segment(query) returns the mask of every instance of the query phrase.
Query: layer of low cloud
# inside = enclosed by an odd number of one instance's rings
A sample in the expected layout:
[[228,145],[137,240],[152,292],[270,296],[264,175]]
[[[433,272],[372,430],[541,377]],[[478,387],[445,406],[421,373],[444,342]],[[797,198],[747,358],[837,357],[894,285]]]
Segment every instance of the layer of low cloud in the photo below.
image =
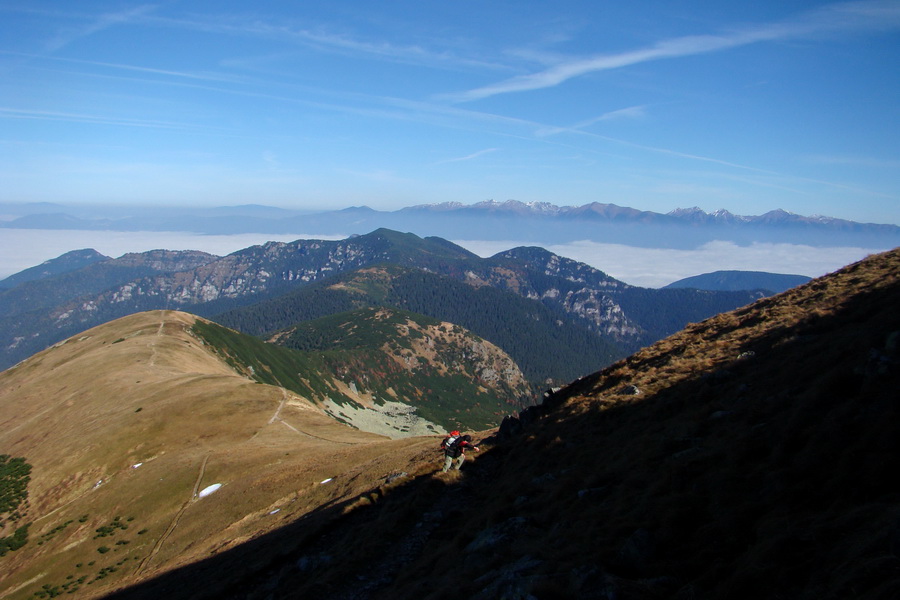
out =
[[[742,246],[726,241],[715,241],[690,250],[643,248],[586,241],[579,241],[574,243],[546,246],[551,252],[592,266],[617,279],[636,286],[657,288],[691,276],[725,270],[756,271],[817,277],[837,270],[876,252],[876,250],[853,247],[841,247],[825,248],[791,244],[757,243],[747,246]],[[455,240],[456,243],[483,257],[487,257],[516,246],[533,245],[511,241],[485,241]]]

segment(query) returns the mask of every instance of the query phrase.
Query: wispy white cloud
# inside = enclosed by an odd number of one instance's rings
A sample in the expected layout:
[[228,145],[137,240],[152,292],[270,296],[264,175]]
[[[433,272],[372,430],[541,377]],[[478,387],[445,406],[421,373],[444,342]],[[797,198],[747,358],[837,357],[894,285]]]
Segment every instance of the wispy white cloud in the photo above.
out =
[[[716,165],[748,174],[747,177],[730,176],[744,182],[771,189],[777,189],[803,195],[810,194],[797,183],[809,183],[871,196],[890,197],[874,191],[838,182],[799,176],[709,156],[694,154],[660,146],[647,145],[584,130],[586,126],[604,119],[634,117],[642,115],[644,107],[637,106],[610,112],[567,128],[552,127],[540,122],[440,104],[385,97],[370,97],[369,101],[398,109],[388,108],[369,115],[392,119],[423,122],[458,129],[470,129],[485,133],[485,126],[493,128],[492,133],[513,138],[575,148],[581,151],[593,151],[552,140],[549,134],[565,131],[611,144],[700,163]],[[323,109],[359,113],[360,109],[338,105],[322,105]],[[456,159],[463,160],[477,157],[479,153]]]
[[536,133],[539,137],[544,136],[553,135],[566,132],[577,132],[587,128],[599,122],[622,119],[632,119],[644,117],[646,111],[644,106],[633,106],[622,109],[611,111],[594,118],[588,119],[567,127],[549,127],[537,129]]
[[892,169],[900,171],[900,159],[888,159],[860,156],[838,156],[812,155],[804,159],[813,164],[840,165],[856,167],[863,167],[881,169]]
[[35,59],[49,60],[54,62],[101,67],[113,70],[117,70],[169,77],[180,79],[235,83],[250,83],[236,76],[219,73],[202,73],[164,69],[129,64],[51,56],[43,56],[31,54],[12,52],[0,50],[0,54],[12,55]]
[[0,107],[0,118],[60,121],[136,127],[176,129],[189,129],[195,127],[191,125],[167,121],[143,119],[119,118],[106,115],[96,115],[81,113],[73,113],[54,111],[31,110],[6,107]]
[[465,156],[447,159],[436,162],[434,165],[438,165],[442,164],[467,161],[474,159],[486,154],[497,151],[499,148],[488,148],[470,154]]
[[[342,31],[325,24],[287,20],[276,21],[274,17],[248,13],[242,14],[221,12],[213,16],[203,16],[198,13],[190,16],[165,16],[156,4],[144,4],[127,10],[91,15],[73,11],[65,12],[0,6],[0,10],[35,14],[77,23],[60,29],[58,33],[44,44],[44,50],[49,53],[60,50],[79,40],[117,26],[135,24],[162,29],[178,29],[234,37],[250,37],[312,49],[318,52],[453,70],[465,70],[472,69],[509,72],[510,66],[501,60],[493,61],[485,58],[484,54],[456,45],[454,40],[436,40],[430,36],[428,46],[413,42],[407,43],[358,35],[353,32]],[[259,59],[229,58],[222,64],[252,69]],[[288,53],[267,56],[266,60],[291,57]]]
[[156,5],[141,5],[122,12],[106,13],[94,18],[89,22],[79,27],[68,28],[60,32],[46,44],[46,50],[50,52],[59,50],[79,39],[87,37],[112,27],[138,20],[156,9]]
[[[724,166],[731,168],[778,176],[777,172],[769,170],[712,157],[683,152],[663,147],[647,145],[577,129],[567,129],[570,131],[586,136],[628,147],[665,155]],[[546,128],[540,128],[536,131],[541,131]]]
[[595,72],[620,68],[646,62],[717,52],[757,43],[795,39],[810,36],[867,30],[895,29],[900,27],[900,3],[893,0],[866,0],[859,2],[850,2],[829,5],[800,15],[795,19],[716,34],[687,36],[662,40],[648,47],[619,53],[570,58],[542,71],[515,77],[447,97],[457,101],[470,101],[507,93],[536,90],[557,86],[571,79]]
[[273,152],[268,150],[263,152],[262,158],[270,170],[277,170],[281,169],[281,163],[278,159],[277,155]]
[[[368,59],[383,60],[407,64],[424,65],[434,68],[508,70],[507,64],[485,60],[482,56],[462,54],[451,49],[437,50],[413,43],[405,44],[388,41],[367,39],[345,32],[337,32],[325,26],[305,26],[294,23],[277,23],[260,18],[228,15],[213,19],[203,19],[153,18],[150,22],[162,27],[173,27],[233,36],[248,36],[310,48],[320,52],[345,55]],[[253,62],[245,62],[246,67]]]

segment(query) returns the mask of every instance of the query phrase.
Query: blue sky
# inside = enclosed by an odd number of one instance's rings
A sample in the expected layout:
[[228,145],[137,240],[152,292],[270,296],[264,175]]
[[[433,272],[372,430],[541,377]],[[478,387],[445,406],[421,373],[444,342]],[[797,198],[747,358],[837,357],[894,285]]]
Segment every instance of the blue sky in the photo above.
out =
[[364,204],[384,211],[422,203],[517,199],[567,205],[606,202],[661,212],[691,206],[751,215],[779,208],[806,215],[821,214],[867,222],[900,223],[900,1],[769,1],[737,3],[717,1],[616,2],[592,1],[316,2],[163,1],[159,3],[14,0],[0,2],[0,201],[214,205],[255,203],[320,210]]

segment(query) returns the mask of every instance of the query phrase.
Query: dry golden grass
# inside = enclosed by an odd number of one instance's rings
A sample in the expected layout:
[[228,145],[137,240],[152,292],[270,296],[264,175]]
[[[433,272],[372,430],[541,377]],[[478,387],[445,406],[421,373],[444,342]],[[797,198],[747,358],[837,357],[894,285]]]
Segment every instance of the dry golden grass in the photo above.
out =
[[[24,457],[33,467],[26,521],[32,522],[29,545],[0,559],[0,597],[27,598],[44,585],[60,586],[87,573],[88,579],[78,590],[78,597],[91,597],[192,562],[257,536],[324,506],[351,499],[373,488],[393,472],[409,471],[436,442],[432,438],[395,442],[339,424],[310,404],[281,389],[252,382],[235,374],[189,333],[194,316],[171,311],[158,311],[130,316],[80,334],[0,374],[0,449],[7,454]],[[110,538],[94,539],[95,530],[118,517],[133,521]],[[196,492],[216,482],[224,485],[214,494],[198,500]],[[114,566],[117,570],[88,586],[104,566]],[[70,524],[38,545],[44,535],[70,520]],[[112,549],[102,555],[96,550],[104,544]]]

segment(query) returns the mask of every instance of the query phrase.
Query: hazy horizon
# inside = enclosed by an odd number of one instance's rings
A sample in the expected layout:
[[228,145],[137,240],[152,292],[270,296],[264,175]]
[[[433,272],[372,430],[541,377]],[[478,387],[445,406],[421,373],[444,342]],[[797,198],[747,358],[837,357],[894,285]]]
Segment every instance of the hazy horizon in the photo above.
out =
[[598,200],[660,212],[681,206],[753,215],[780,208],[796,214],[821,214],[866,223],[900,223],[900,102],[900,4],[894,0],[729,3],[687,2],[454,2],[269,2],[79,3],[33,0],[0,5],[0,96],[2,201],[147,203],[220,205],[262,202],[306,210],[325,210],[365,204],[380,210],[451,200],[469,204],[488,199],[583,204]]
[[[197,211],[205,213],[211,210],[221,210],[225,211],[242,208],[270,209],[289,212],[295,215],[314,215],[356,208],[366,208],[379,212],[393,212],[411,208],[448,205],[455,206],[473,206],[491,203],[501,205],[507,202],[519,202],[525,205],[551,205],[560,208],[576,208],[596,204],[613,206],[666,215],[676,211],[698,209],[711,214],[727,209],[721,207],[708,210],[694,205],[681,205],[651,209],[636,205],[626,205],[612,201],[593,200],[582,204],[569,203],[562,201],[525,201],[509,198],[503,200],[489,199],[470,202],[449,201],[437,202],[426,202],[390,208],[373,207],[366,203],[316,210],[294,206],[288,203],[274,204],[259,202],[208,205],[179,203],[173,204],[160,203],[128,204],[93,202],[22,202],[0,201],[0,222],[11,221],[22,216],[34,214],[46,214],[45,210],[30,212],[26,207],[59,207],[81,218],[121,218],[125,215],[137,216],[145,212],[154,213],[162,210],[173,213]],[[835,215],[819,213],[794,213],[777,206],[765,212],[783,211],[811,218],[819,217],[841,219]],[[878,221],[855,221],[861,224],[893,225],[900,227],[900,219],[898,222]],[[767,213],[731,213],[739,217],[757,217]],[[6,215],[3,210],[9,211]]]

